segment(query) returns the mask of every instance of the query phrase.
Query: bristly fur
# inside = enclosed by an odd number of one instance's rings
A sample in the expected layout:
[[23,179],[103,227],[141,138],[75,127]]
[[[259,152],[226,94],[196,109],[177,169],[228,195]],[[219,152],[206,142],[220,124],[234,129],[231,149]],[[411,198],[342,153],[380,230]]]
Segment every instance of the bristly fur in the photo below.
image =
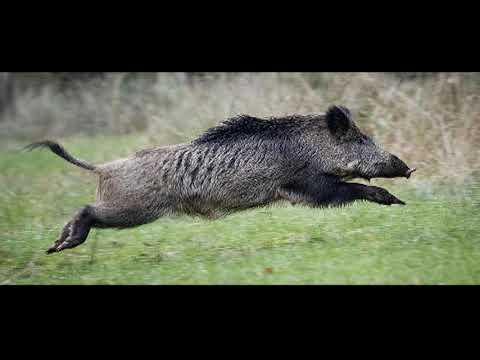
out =
[[324,116],[318,115],[302,115],[294,114],[282,117],[271,117],[266,119],[260,118],[245,114],[241,114],[230,118],[222,122],[218,125],[208,129],[198,137],[191,142],[197,144],[216,142],[226,142],[244,137],[269,137],[281,135],[283,131],[288,131],[298,126],[299,122],[315,119],[319,121],[324,120]]
[[408,168],[401,160],[381,149],[355,126],[348,108],[332,107],[323,115],[293,115],[263,119],[248,115],[235,116],[208,130],[189,143],[154,148],[138,151],[130,157],[95,166],[73,157],[57,143],[46,141],[32,144],[29,148],[48,147],[56,154],[76,165],[95,172],[99,177],[96,202],[81,209],[64,228],[59,238],[49,250],[49,254],[77,246],[86,240],[91,227],[104,228],[128,228],[151,222],[163,216],[185,214],[213,219],[238,211],[266,206],[281,201],[316,207],[342,206],[356,201],[367,200],[387,205],[403,203],[384,189],[346,182],[341,179],[356,177],[368,178],[406,176]]

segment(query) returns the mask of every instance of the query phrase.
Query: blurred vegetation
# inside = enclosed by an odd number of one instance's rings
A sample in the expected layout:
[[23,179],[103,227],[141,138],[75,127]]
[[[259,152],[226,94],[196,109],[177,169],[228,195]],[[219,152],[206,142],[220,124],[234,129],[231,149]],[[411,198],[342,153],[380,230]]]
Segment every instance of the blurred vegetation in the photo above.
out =
[[[262,284],[301,283],[478,284],[480,280],[480,188],[479,184],[480,128],[480,74],[474,73],[14,73],[0,73],[0,284],[74,284],[255,283]],[[54,256],[45,256],[44,251],[55,240],[64,224],[79,207],[94,201],[96,177],[47,152],[17,153],[18,149],[31,141],[48,138],[57,139],[76,156],[98,163],[126,156],[142,148],[188,141],[209,127],[233,115],[245,113],[261,117],[279,116],[292,113],[322,113],[333,103],[345,105],[351,109],[359,126],[382,146],[419,169],[411,179],[374,179],[373,185],[383,186],[408,203],[405,207],[383,207],[373,204],[357,204],[347,208],[322,210],[288,206],[250,210],[214,222],[188,218],[167,218],[138,228],[126,230],[94,230],[84,245]]]
[[89,135],[149,134],[148,139],[144,146],[168,144],[187,141],[207,128],[233,115],[245,113],[262,117],[277,116],[293,113],[320,113],[333,103],[343,104],[352,109],[360,126],[381,144],[438,181],[469,182],[476,173],[480,136],[480,74],[473,73],[403,73],[25,73],[3,74],[3,97],[0,125],[0,141],[4,149],[35,140],[47,138],[61,138],[77,135]]

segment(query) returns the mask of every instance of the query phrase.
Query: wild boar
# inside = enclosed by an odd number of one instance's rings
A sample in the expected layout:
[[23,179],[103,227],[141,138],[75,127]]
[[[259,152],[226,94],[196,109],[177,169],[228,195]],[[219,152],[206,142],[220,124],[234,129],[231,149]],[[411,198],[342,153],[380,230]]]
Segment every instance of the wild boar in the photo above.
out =
[[380,178],[409,177],[415,169],[410,169],[402,160],[379,147],[371,138],[361,132],[354,122],[350,111],[344,106],[331,106],[325,114],[299,115],[262,119],[247,115],[236,116],[208,130],[189,143],[146,149],[125,158],[103,164],[93,165],[73,157],[60,144],[48,140],[27,145],[26,150],[47,147],[56,154],[71,163],[96,174],[99,179],[95,204],[83,206],[65,226],[59,238],[46,253],[52,253],[75,247],[85,242],[91,228],[128,228],[148,223],[164,216],[179,214],[197,215],[212,219],[245,209],[263,206],[283,200],[313,207],[340,206],[359,200],[365,200],[384,205],[405,204],[383,188],[356,183],[346,182],[354,178]]

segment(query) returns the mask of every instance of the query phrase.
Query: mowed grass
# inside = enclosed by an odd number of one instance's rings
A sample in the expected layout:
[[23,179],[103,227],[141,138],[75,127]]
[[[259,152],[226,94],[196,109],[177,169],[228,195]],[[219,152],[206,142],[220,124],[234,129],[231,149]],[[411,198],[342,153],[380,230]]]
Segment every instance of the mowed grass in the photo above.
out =
[[[193,218],[165,218],[148,225],[126,230],[92,230],[87,241],[77,248],[48,256],[44,252],[58,236],[63,226],[78,208],[94,201],[96,177],[64,161],[48,151],[27,153],[2,151],[0,158],[0,284],[476,284],[480,283],[480,226],[479,221],[480,187],[473,185],[455,188],[436,185],[419,170],[410,181],[402,179],[372,181],[377,185],[383,186],[406,202],[407,206],[386,207],[368,203],[360,203],[346,208],[328,209],[314,209],[284,205],[241,212],[220,220],[211,221]],[[97,162],[115,159],[143,147],[147,140],[138,136],[66,139],[62,141],[66,148],[78,157]]]

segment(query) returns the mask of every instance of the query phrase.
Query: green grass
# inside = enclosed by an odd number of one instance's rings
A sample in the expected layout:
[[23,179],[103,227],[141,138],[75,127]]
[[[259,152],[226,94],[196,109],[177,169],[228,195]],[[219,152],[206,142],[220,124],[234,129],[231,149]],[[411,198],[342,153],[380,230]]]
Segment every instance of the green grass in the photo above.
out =
[[[79,207],[93,201],[96,180],[94,176],[65,162],[49,152],[16,153],[3,151],[0,155],[0,284],[476,284],[480,283],[480,224],[479,220],[480,186],[457,188],[441,187],[422,179],[421,168],[411,181],[402,180],[376,181],[407,202],[407,207],[385,207],[366,203],[344,208],[322,210],[288,206],[259,209],[239,213],[220,220],[212,221],[188,218],[166,218],[149,225],[127,230],[93,230],[86,243],[74,249],[48,256],[43,253],[56,238],[64,224]],[[144,139],[132,136],[120,137],[89,139],[66,139],[63,143],[75,155],[93,161],[109,160],[129,153],[144,146]]]

